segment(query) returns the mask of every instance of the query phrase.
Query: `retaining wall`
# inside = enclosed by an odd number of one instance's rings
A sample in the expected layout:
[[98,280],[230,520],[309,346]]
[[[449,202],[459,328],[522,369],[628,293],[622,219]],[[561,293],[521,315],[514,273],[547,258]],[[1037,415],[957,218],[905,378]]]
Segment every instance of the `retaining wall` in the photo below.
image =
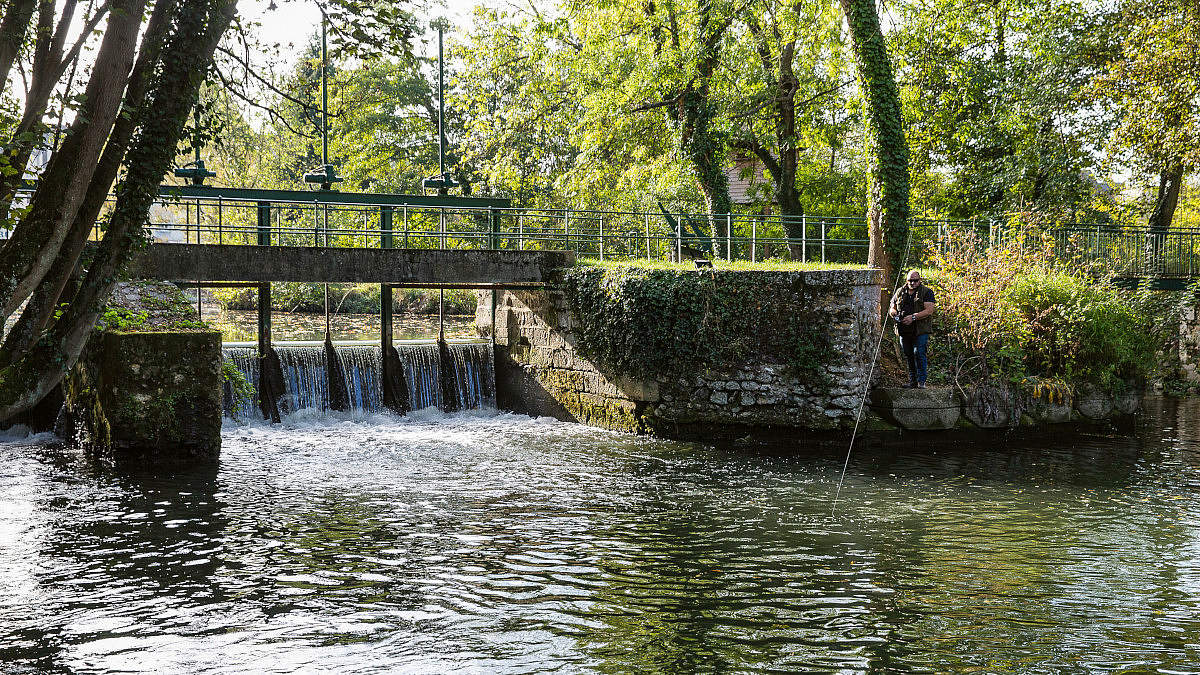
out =
[[[836,270],[793,272],[755,271],[646,271],[611,269],[574,272],[585,275],[544,291],[479,292],[477,323],[482,334],[495,333],[498,404],[503,408],[535,415],[546,415],[605,428],[683,438],[723,436],[757,431],[834,430],[852,428],[874,344],[880,307],[878,270]],[[681,352],[672,362],[646,373],[611,348],[605,350],[595,343],[608,341],[655,360],[653,345],[697,344],[715,360],[698,361]],[[589,295],[596,314],[630,318],[599,327],[596,316],[579,317],[582,295]],[[703,340],[723,341],[711,350]],[[795,362],[795,353],[806,355],[807,361]]]

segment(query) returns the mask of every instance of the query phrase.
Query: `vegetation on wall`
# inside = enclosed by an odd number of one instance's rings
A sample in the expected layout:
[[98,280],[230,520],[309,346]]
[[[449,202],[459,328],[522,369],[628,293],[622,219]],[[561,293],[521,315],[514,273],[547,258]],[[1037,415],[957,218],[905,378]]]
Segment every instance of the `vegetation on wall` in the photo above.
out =
[[687,271],[610,266],[579,266],[566,273],[563,286],[573,314],[577,319],[581,350],[599,365],[626,376],[660,378],[703,369],[735,368],[747,362],[782,364],[799,378],[812,382],[824,382],[825,368],[832,353],[828,335],[830,323],[836,319],[829,311],[812,306],[819,291],[801,287],[797,301],[798,274],[785,272]]

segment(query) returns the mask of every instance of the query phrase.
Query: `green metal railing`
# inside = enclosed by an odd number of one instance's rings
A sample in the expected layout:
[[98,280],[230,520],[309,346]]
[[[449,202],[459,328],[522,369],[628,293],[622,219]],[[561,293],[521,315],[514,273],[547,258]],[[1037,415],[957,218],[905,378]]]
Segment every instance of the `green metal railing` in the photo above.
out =
[[[760,261],[775,258],[813,262],[866,264],[869,232],[864,218],[730,214],[676,213],[513,208],[506,199],[307,191],[253,190],[188,186],[162,188],[163,199],[151,211],[150,231],[155,241],[203,244],[502,250],[573,250],[578,256],[605,259],[685,260],[700,252],[722,260]],[[1057,258],[1096,273],[1125,278],[1200,278],[1200,228],[1173,228],[1166,232],[1151,232],[1147,227],[1106,224],[1067,224],[1048,228]],[[1003,218],[983,220],[912,220],[909,265],[922,264],[925,252],[945,241],[949,232],[968,230],[976,234],[981,246],[999,246],[1024,228]],[[104,222],[102,218],[92,236],[100,238]]]

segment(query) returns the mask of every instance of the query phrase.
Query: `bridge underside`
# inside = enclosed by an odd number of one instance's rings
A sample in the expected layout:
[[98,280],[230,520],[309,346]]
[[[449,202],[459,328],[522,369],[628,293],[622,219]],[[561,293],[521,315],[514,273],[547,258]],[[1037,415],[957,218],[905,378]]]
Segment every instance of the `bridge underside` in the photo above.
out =
[[151,244],[132,270],[133,276],[176,282],[327,282],[376,283],[400,286],[485,288],[542,285],[552,281],[555,272],[574,263],[574,254],[569,251],[528,251],[340,248],[187,244]]

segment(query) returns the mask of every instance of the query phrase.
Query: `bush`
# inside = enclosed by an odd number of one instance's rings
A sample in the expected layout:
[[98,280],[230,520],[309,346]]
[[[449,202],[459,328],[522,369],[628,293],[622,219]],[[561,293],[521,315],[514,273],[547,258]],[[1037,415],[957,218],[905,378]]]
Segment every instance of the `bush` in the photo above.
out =
[[1122,381],[1158,375],[1166,368],[1167,345],[1178,330],[1179,299],[1144,289],[1129,291],[1114,287],[1108,278],[1090,276],[1056,262],[1052,241],[1030,228],[1002,245],[987,246],[976,233],[954,232],[938,243],[931,256],[938,268],[925,274],[937,292],[938,310],[934,324],[939,350],[944,350],[950,378],[964,384],[999,378],[1014,381],[1030,378],[1087,380],[1110,390],[1122,387]]
[[1036,271],[1018,278],[1008,290],[1009,300],[1018,307],[1027,328],[1022,334],[1022,350],[1027,370],[1035,375],[1087,380],[1109,389],[1119,386],[1122,379],[1146,377],[1155,361],[1157,346],[1150,325],[1154,318],[1138,311],[1131,295],[1112,286],[1061,271]]

